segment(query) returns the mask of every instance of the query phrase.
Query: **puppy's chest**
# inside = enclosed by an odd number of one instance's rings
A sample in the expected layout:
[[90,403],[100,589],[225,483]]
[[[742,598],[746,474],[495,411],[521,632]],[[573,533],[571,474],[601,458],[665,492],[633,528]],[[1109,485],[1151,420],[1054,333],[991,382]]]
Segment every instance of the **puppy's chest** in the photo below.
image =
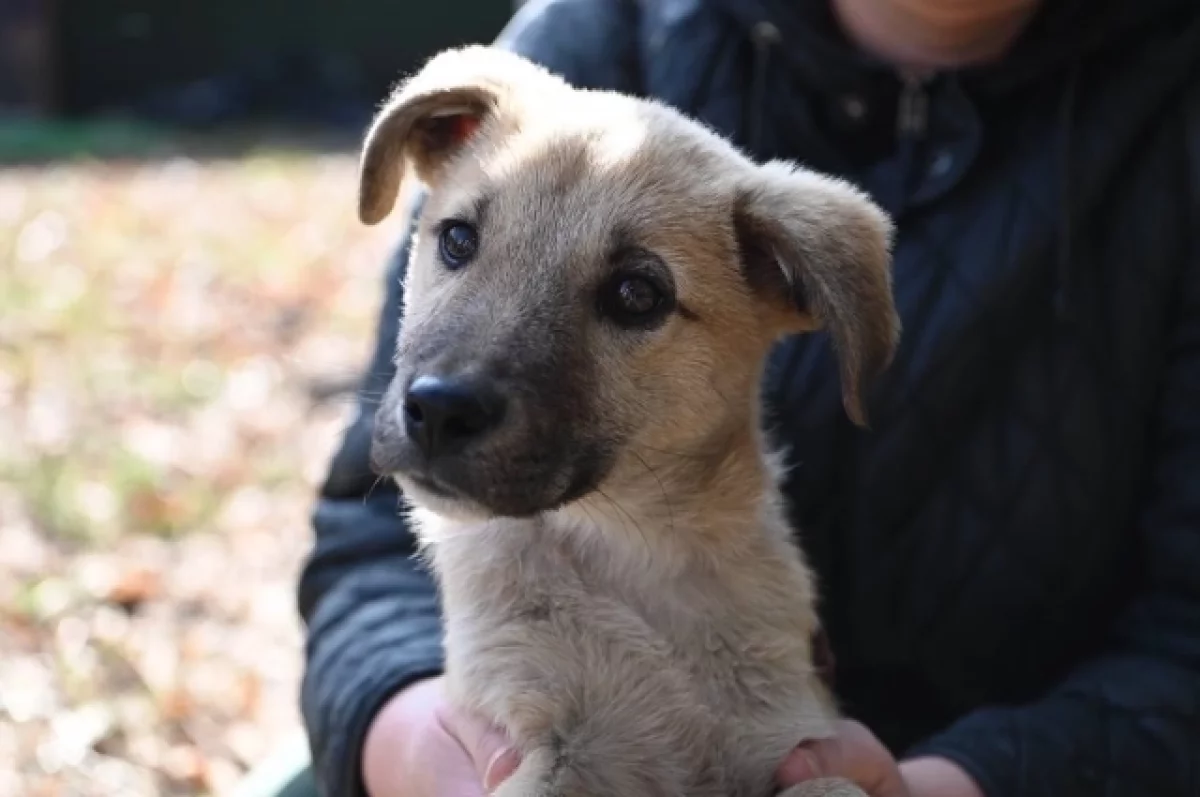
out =
[[[806,583],[776,583],[767,588],[736,589],[720,578],[657,574],[644,563],[623,563],[617,558],[563,543],[514,538],[438,544],[434,559],[442,581],[446,626],[447,676],[460,699],[486,712],[532,744],[548,738],[639,738],[645,751],[662,742],[661,756],[677,755],[679,750],[709,750],[718,769],[757,772],[806,735],[823,732],[827,712],[813,686],[808,635],[813,631]],[[805,579],[804,571],[779,567],[774,577]]]

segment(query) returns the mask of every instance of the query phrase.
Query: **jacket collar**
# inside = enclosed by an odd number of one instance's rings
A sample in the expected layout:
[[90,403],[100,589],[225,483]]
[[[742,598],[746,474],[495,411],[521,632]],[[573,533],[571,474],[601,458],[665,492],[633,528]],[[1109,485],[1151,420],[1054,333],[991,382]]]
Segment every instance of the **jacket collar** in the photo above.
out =
[[[726,15],[752,38],[767,25],[777,33],[779,55],[788,64],[793,75],[817,91],[843,92],[883,84],[899,84],[893,68],[856,49],[842,34],[830,12],[828,0],[641,0],[644,22],[651,38],[667,36],[672,29],[684,25],[699,7],[708,6]],[[1160,25],[1174,16],[1182,20],[1197,14],[1195,0],[1046,0],[1008,54],[997,63],[958,71],[959,78],[985,90],[1007,91],[1019,88],[1054,71],[1070,69],[1082,59],[1121,46],[1146,25]]]

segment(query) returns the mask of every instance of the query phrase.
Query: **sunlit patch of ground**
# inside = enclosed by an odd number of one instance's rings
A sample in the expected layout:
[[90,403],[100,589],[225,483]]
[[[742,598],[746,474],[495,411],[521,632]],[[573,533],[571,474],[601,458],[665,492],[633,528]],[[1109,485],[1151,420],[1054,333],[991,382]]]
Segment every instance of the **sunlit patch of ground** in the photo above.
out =
[[171,795],[221,793],[271,748],[297,732],[301,634],[294,606],[294,579],[311,542],[308,518],[315,486],[351,407],[348,399],[317,402],[313,385],[352,379],[365,360],[380,296],[382,265],[398,233],[398,221],[381,229],[362,228],[354,218],[355,156],[265,152],[201,164],[185,157],[139,164],[86,162],[0,170],[0,795]]

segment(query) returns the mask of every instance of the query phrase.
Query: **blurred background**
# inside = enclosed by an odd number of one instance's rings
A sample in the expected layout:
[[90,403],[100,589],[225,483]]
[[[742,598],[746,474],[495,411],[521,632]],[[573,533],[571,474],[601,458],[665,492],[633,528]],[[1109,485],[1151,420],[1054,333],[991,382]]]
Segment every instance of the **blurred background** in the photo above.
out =
[[333,447],[350,415],[357,376],[368,355],[385,259],[396,242],[399,221],[368,230],[354,219],[356,145],[373,108],[396,79],[443,46],[492,40],[515,9],[511,0],[360,0],[340,6],[327,0],[0,0],[0,797],[243,794],[247,773],[304,744],[297,707],[302,638],[293,584],[310,542],[309,510]]

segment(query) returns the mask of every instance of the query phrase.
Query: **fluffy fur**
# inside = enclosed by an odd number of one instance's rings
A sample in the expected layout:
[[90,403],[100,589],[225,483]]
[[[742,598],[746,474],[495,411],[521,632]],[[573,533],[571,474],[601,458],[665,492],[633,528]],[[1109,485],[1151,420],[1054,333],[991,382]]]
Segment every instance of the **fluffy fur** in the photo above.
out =
[[[406,308],[396,359],[398,372],[377,417],[373,454],[377,469],[394,475],[412,506],[412,520],[440,585],[445,619],[446,675],[451,699],[506,728],[524,755],[521,766],[497,793],[503,797],[766,797],[776,768],[799,741],[827,736],[837,709],[813,666],[811,643],[817,628],[813,579],[782,512],[777,458],[765,447],[758,416],[760,375],[767,352],[779,336],[826,328],[841,360],[843,401],[852,420],[865,424],[864,387],[890,360],[900,330],[890,291],[890,220],[852,186],[783,163],[755,164],[716,134],[662,104],[612,93],[581,91],[518,56],[490,48],[472,47],[443,52],[402,85],[380,111],[363,145],[359,210],[364,223],[377,223],[392,210],[407,164],[429,188],[406,280]],[[456,455],[432,459],[405,432],[406,392],[416,375],[468,376],[507,397],[504,421]],[[596,297],[612,273],[647,268],[670,290],[675,309],[650,328],[622,329],[597,311]],[[463,220],[479,231],[479,253],[462,269],[449,269],[439,258],[437,234],[447,219]],[[821,781],[789,789],[789,797],[862,794],[848,782]]]

